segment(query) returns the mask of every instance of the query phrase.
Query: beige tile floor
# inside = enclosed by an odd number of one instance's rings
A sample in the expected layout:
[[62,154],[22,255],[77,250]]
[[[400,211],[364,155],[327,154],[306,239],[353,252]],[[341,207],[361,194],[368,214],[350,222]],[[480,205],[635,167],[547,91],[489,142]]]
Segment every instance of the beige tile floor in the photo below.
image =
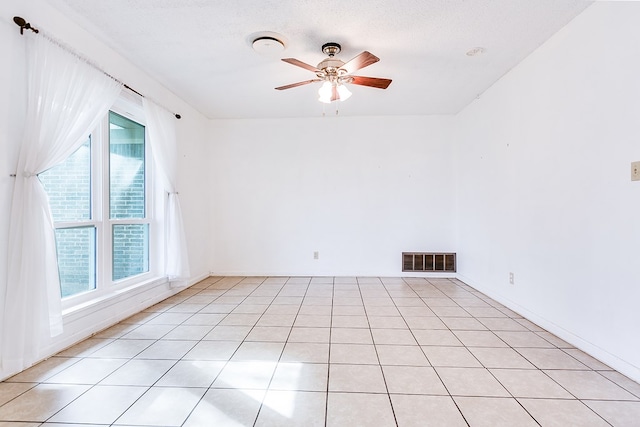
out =
[[412,278],[261,278],[211,277],[0,384],[0,427],[11,426],[325,426],[422,426],[640,426],[640,385],[634,382],[457,280]]

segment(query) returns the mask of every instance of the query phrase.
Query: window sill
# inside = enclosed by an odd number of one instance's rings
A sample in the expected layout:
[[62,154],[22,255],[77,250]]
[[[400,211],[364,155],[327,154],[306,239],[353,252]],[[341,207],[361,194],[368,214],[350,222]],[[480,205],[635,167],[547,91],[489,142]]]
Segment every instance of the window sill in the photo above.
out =
[[165,277],[158,277],[147,280],[103,294],[94,298],[72,306],[62,311],[64,321],[71,320],[77,317],[82,317],[88,310],[92,311],[98,308],[103,309],[109,307],[129,298],[139,293],[145,292],[153,288],[164,285],[168,286],[169,280]]

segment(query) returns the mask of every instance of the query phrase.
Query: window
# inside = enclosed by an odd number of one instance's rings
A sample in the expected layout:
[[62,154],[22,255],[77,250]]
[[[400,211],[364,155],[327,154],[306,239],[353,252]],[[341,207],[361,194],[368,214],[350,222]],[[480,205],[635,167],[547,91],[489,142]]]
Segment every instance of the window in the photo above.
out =
[[149,249],[155,233],[152,198],[153,188],[150,176],[149,158],[144,126],[139,116],[114,108],[81,147],[62,163],[38,175],[48,195],[54,222],[62,298],[83,301],[154,277],[154,267],[157,263]]
[[112,241],[112,280],[119,280],[148,271],[148,249],[149,237],[146,213],[145,168],[145,131],[144,126],[110,111],[109,118],[109,217],[111,221]]
[[64,297],[96,289],[96,222],[94,221],[92,197],[92,145],[90,137],[79,149],[62,163],[39,175],[41,181],[48,195],[53,218],[56,228],[55,232],[62,296]]

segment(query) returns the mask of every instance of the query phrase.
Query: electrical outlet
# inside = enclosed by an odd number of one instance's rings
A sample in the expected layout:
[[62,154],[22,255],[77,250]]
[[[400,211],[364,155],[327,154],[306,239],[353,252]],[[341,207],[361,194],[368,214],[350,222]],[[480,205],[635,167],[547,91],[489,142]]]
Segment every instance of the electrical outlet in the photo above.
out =
[[509,274],[509,283],[512,285],[514,285],[514,274],[515,273],[511,272]]
[[314,251],[313,256],[313,258],[317,260],[318,258],[319,260],[319,253],[318,251]]
[[636,161],[631,163],[631,181],[640,181],[640,161]]

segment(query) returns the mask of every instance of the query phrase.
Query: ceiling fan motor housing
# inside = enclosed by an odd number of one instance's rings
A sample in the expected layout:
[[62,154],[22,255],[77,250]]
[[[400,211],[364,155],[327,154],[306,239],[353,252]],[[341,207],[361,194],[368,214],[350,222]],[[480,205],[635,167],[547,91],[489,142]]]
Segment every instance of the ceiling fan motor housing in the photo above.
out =
[[340,68],[345,64],[342,60],[329,57],[319,63],[317,67],[320,72],[316,73],[319,78],[330,77],[337,77],[342,74],[346,74],[346,72]]
[[322,52],[331,57],[341,52],[341,45],[337,43],[333,42],[328,42],[330,43],[325,43],[322,47]]

